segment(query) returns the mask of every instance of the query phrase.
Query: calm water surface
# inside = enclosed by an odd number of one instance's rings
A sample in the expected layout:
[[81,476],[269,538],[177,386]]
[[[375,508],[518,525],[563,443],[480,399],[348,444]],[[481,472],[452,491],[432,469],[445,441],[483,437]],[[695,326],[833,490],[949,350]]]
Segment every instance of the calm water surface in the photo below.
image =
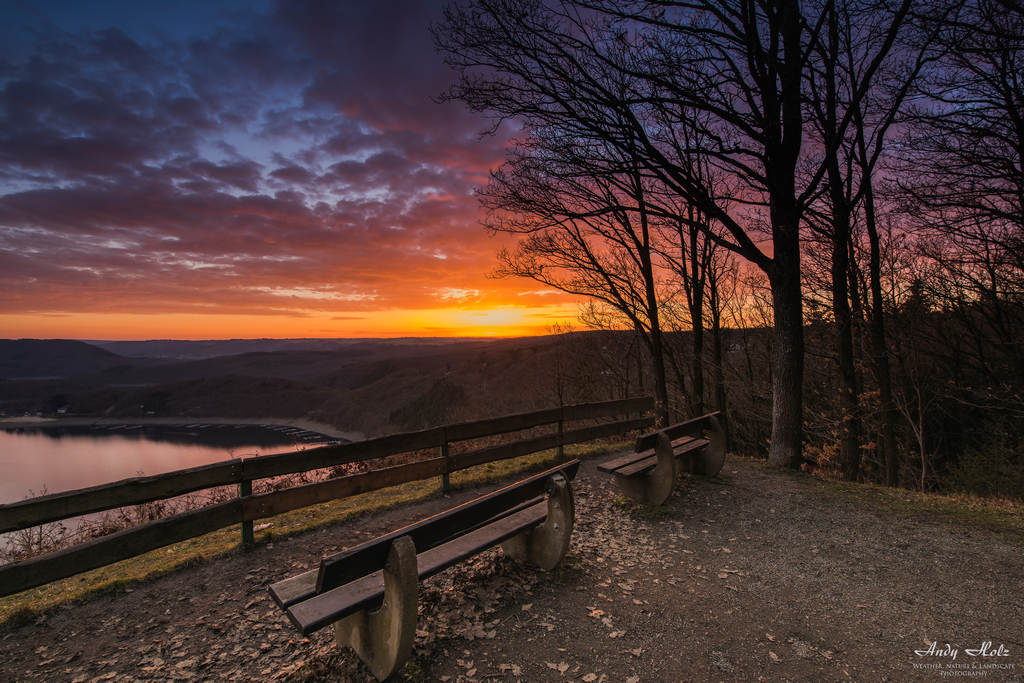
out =
[[96,426],[32,429],[0,430],[0,503],[15,502],[28,496],[59,492],[102,484],[140,475],[152,475],[236,458],[287,452],[338,441],[323,435],[294,428],[251,425],[208,425],[195,423],[178,425],[152,425]]

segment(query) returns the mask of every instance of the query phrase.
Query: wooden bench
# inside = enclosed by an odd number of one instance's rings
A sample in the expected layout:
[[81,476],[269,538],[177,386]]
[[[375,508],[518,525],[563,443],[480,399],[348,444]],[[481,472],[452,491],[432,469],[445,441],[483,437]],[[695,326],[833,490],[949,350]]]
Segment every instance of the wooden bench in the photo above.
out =
[[676,476],[679,471],[714,476],[722,469],[725,457],[725,436],[716,412],[683,422],[637,437],[634,452],[599,465],[597,470],[612,474],[622,494],[639,501],[661,506],[674,491]]
[[274,599],[304,636],[334,623],[338,647],[351,646],[380,681],[400,670],[412,651],[416,628],[418,582],[500,543],[507,555],[532,562],[547,571],[556,568],[567,552],[574,523],[574,503],[570,482],[575,478],[580,462],[575,460],[322,560],[319,568],[275,583],[269,589]]

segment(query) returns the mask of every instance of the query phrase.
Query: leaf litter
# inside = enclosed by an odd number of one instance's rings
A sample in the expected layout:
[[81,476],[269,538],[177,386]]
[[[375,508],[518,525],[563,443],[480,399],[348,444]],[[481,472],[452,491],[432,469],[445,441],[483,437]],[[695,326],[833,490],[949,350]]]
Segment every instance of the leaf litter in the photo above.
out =
[[[780,674],[792,681],[845,680],[918,680],[907,666],[907,655],[942,624],[956,623],[961,640],[996,640],[1013,632],[1024,617],[1020,605],[1003,601],[1024,581],[1019,553],[1006,542],[974,532],[968,536],[941,525],[888,519],[881,525],[875,512],[832,496],[816,480],[775,475],[741,464],[731,469],[731,495],[724,499],[699,481],[686,479],[661,518],[639,519],[613,505],[620,493],[586,462],[575,487],[577,523],[566,564],[554,573],[543,573],[491,550],[428,580],[420,589],[420,616],[411,668],[422,681],[517,681],[554,680],[596,683],[710,679],[707,672],[718,669],[731,680],[777,679]],[[424,517],[425,506],[389,511],[348,528],[327,529],[190,569],[81,605],[69,606],[0,635],[1,680],[101,680],[374,681],[352,652],[335,648],[329,629],[302,639],[266,595],[266,585],[318,563],[321,556]],[[986,558],[977,568],[959,561],[965,556]],[[429,514],[456,503],[439,499]]]

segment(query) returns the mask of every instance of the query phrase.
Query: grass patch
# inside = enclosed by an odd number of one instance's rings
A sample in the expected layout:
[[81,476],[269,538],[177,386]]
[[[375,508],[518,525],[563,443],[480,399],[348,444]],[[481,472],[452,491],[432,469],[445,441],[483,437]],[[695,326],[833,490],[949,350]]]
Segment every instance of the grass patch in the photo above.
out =
[[[58,606],[79,603],[150,581],[174,571],[242,552],[240,526],[236,525],[162,548],[98,569],[0,599],[0,631],[30,623]],[[255,533],[255,544],[262,544],[295,536],[330,525],[352,521],[365,515],[386,510],[400,505],[441,495],[439,479],[431,478],[292,511],[273,518],[257,521],[256,526],[267,525]],[[454,473],[449,478],[453,490],[462,490],[494,482],[509,476],[552,467],[557,464],[557,452],[552,450],[510,460],[484,464]],[[621,444],[581,444],[564,447],[566,459],[602,457],[623,448]]]
[[[830,493],[848,502],[868,507],[880,513],[921,521],[929,521],[956,525],[968,530],[983,529],[995,534],[1017,547],[1024,547],[1024,502],[1009,498],[985,497],[962,493],[925,493],[867,483],[857,483],[814,477],[823,487],[822,491]],[[765,460],[737,456],[729,462],[743,465],[768,474],[779,475],[803,481],[813,480],[801,471],[775,467]]]
[[706,484],[721,486],[733,486],[732,479],[728,476],[720,473],[713,476],[701,475],[691,475],[696,482]]
[[824,480],[825,490],[849,502],[869,507],[880,512],[917,521],[929,521],[956,525],[970,529],[984,529],[997,535],[1018,547],[1024,547],[1024,503],[1010,499],[986,498],[968,494],[924,493],[869,484]]
[[654,505],[644,502],[639,502],[625,496],[620,496],[613,501],[613,506],[620,511],[628,513],[634,517],[640,519],[651,519],[669,516],[674,512],[674,508],[670,504]]
[[738,456],[730,453],[728,463],[737,464],[741,462],[754,469],[767,474],[772,474],[786,476],[798,479],[804,479],[806,476],[800,469],[784,468],[773,465],[767,459]]

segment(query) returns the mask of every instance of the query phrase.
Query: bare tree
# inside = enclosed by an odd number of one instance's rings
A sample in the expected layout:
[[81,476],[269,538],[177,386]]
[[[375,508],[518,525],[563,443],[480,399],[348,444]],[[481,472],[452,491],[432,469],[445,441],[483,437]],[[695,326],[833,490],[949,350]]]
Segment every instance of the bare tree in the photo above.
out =
[[[1012,302],[1024,278],[1024,77],[1024,13],[1018,3],[975,0],[944,22],[941,38],[948,52],[920,88],[925,103],[912,112],[900,188],[912,198],[907,207],[920,230],[940,234],[945,248],[931,252],[951,277],[970,283],[997,348],[1002,347],[1017,386],[1024,385],[1024,339],[1020,333],[1019,300]],[[959,254],[956,260],[941,256],[941,252]]]
[[[816,44],[808,86],[808,108],[812,115],[812,135],[822,146],[826,173],[821,200],[809,210],[810,223],[828,240],[830,255],[830,304],[835,330],[835,358],[839,371],[839,454],[843,479],[857,480],[861,465],[861,386],[855,349],[855,322],[864,308],[857,288],[854,223],[860,211],[867,226],[871,257],[868,267],[875,362],[882,383],[883,425],[891,426],[893,416],[881,295],[877,229],[872,184],[877,161],[889,142],[889,132],[912,84],[929,57],[931,37],[922,29],[911,40],[904,28],[913,4],[908,1],[894,7],[850,0],[825,0],[822,6],[825,28],[823,38]],[[882,439],[888,458],[895,458],[891,430]]]
[[563,137],[541,127],[517,145],[505,166],[492,173],[490,184],[479,193],[488,214],[486,226],[494,231],[524,236],[515,250],[502,249],[497,256],[501,264],[494,274],[529,278],[560,290],[599,301],[619,312],[647,345],[655,383],[656,412],[660,425],[668,425],[669,404],[655,267],[654,233],[645,180],[630,158],[617,158],[615,149],[606,149],[597,141]]
[[[460,76],[446,95],[498,120],[519,118],[531,129],[551,127],[564,136],[598,140],[622,159],[632,158],[644,173],[699,212],[711,229],[706,236],[762,268],[771,283],[773,314],[773,422],[770,458],[777,465],[795,467],[801,462],[803,323],[801,288],[801,220],[827,169],[824,160],[815,161],[803,151],[805,112],[803,90],[828,12],[793,0],[736,3],[723,0],[613,2],[609,0],[577,0],[556,5],[532,1],[478,0],[447,8],[445,22],[435,29],[435,40]],[[835,126],[836,139],[843,139],[867,85],[856,91]],[[714,170],[730,179],[724,186],[708,185],[706,174],[691,163],[697,155],[709,159]],[[864,67],[864,84],[868,83],[894,41],[886,40]]]

